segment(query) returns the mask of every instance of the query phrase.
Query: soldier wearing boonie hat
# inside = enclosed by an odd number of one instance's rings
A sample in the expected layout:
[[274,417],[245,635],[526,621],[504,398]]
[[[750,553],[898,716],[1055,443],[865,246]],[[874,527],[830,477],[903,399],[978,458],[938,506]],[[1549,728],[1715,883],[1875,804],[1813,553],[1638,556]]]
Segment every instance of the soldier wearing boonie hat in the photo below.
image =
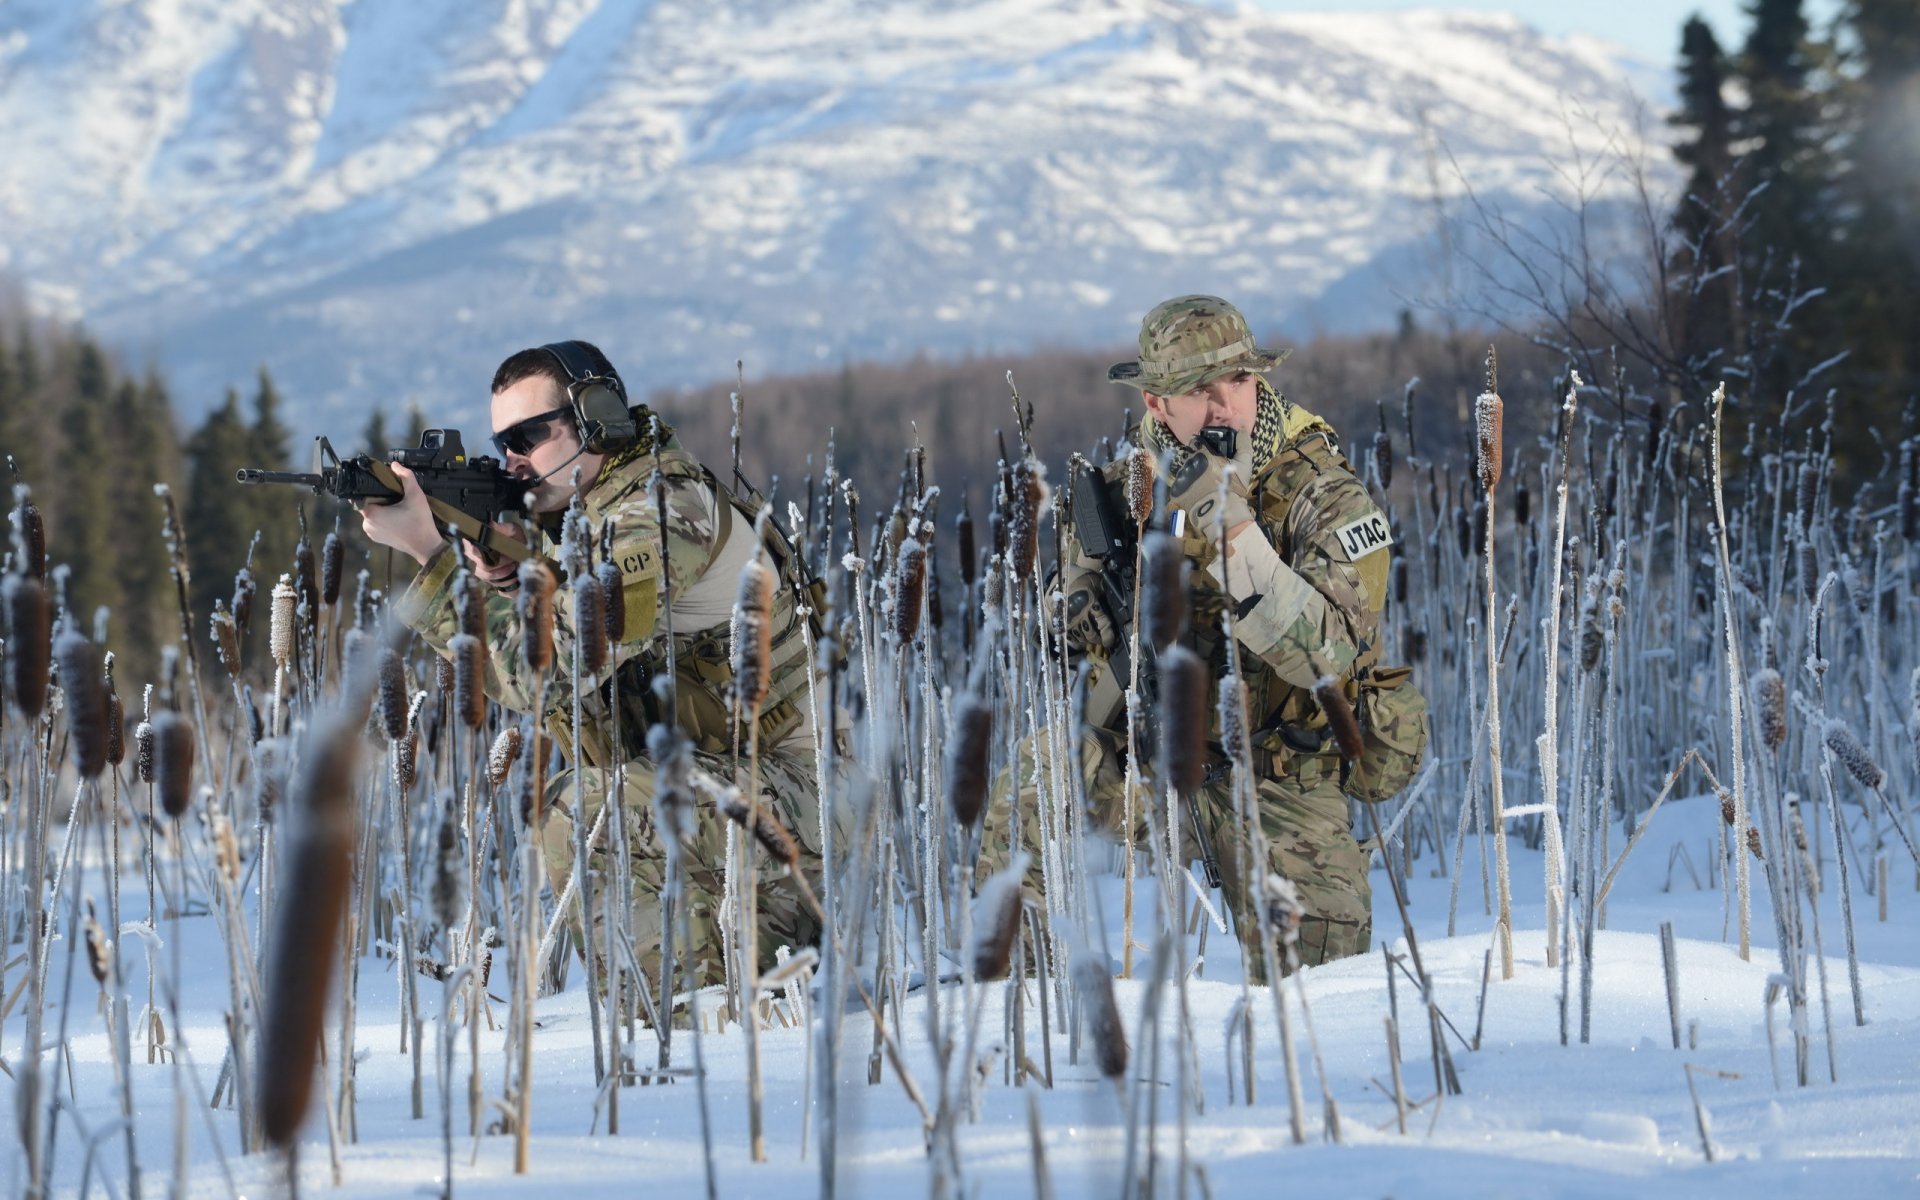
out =
[[[1210,718],[1210,765],[1204,786],[1182,801],[1190,816],[1184,850],[1208,866],[1236,914],[1251,973],[1265,974],[1252,904],[1264,902],[1268,872],[1292,881],[1304,908],[1296,929],[1275,952],[1283,970],[1366,952],[1371,944],[1371,895],[1366,860],[1351,831],[1348,797],[1378,802],[1403,786],[1425,747],[1425,703],[1410,685],[1403,689],[1416,708],[1367,702],[1405,677],[1375,665],[1393,536],[1385,518],[1340,452],[1331,426],[1283,397],[1264,377],[1288,352],[1260,346],[1241,311],[1220,297],[1187,294],[1158,304],[1141,322],[1138,358],[1111,366],[1108,379],[1141,390],[1147,411],[1121,454],[1097,476],[1122,513],[1129,458],[1142,453],[1166,481],[1165,513],[1154,514],[1156,528],[1183,513],[1182,547],[1195,565],[1190,584],[1190,642],[1218,683],[1229,667],[1222,617],[1231,612],[1252,732],[1254,782],[1265,860],[1252,881],[1217,715]],[[1079,528],[1079,503],[1063,570],[1069,644],[1093,670],[1081,759],[1088,804],[1102,823],[1116,830],[1143,806],[1125,804],[1126,755],[1154,752],[1137,731],[1129,738],[1125,699],[1132,640],[1120,576],[1135,566],[1131,547],[1096,558],[1086,548],[1103,540]],[[1343,761],[1312,689],[1324,677],[1336,678],[1369,724],[1368,753],[1356,764]],[[1382,737],[1397,743],[1389,772],[1380,772],[1373,746]],[[1142,761],[1147,796],[1157,790],[1154,764]]]

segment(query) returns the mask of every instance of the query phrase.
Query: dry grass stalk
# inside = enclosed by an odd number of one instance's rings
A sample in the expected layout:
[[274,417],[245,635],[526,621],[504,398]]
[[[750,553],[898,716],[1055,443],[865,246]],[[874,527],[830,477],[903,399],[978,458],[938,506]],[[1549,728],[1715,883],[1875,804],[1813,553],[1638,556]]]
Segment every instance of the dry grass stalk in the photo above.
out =
[[151,724],[153,748],[153,777],[162,807],[170,817],[178,818],[186,812],[192,793],[192,775],[195,758],[195,736],[190,722],[176,711],[164,710],[155,715]]
[[0,594],[4,594],[8,649],[5,659],[9,697],[15,708],[31,720],[39,717],[45,706],[51,653],[49,604],[46,591],[39,579],[30,575],[12,575],[0,582]]

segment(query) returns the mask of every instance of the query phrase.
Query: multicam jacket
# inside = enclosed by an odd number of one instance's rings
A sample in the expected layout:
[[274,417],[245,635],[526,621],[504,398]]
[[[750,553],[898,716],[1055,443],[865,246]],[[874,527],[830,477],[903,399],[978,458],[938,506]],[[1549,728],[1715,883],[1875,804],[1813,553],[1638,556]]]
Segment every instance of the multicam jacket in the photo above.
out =
[[[1280,773],[1292,756],[1333,751],[1311,687],[1325,675],[1351,681],[1373,667],[1388,582],[1392,536],[1388,523],[1342,455],[1333,430],[1322,419],[1283,399],[1261,378],[1250,501],[1260,528],[1283,562],[1312,587],[1302,603],[1280,605],[1268,594],[1233,603],[1210,572],[1195,570],[1189,583],[1192,640],[1216,680],[1228,673],[1227,648],[1220,630],[1221,613],[1232,604],[1256,750],[1269,754],[1268,773]],[[1114,621],[1100,574],[1111,566],[1086,555],[1070,531],[1065,589],[1070,642],[1092,659],[1097,670],[1088,710],[1090,722],[1116,733],[1124,728],[1123,700],[1128,681],[1111,669],[1119,639],[1130,635]],[[1130,441],[1156,455],[1177,458],[1192,451],[1176,445],[1161,424],[1149,417],[1131,432]],[[1188,556],[1203,566],[1217,558],[1213,530],[1192,529],[1186,535]],[[1111,485],[1123,480],[1127,465],[1123,455],[1102,470]],[[1209,735],[1219,738],[1217,714]]]
[[[668,631],[673,641],[678,722],[700,751],[722,755],[746,735],[732,713],[730,623],[742,569],[759,547],[751,514],[664,429],[657,451],[650,438],[609,458],[582,497],[594,547],[601,546],[603,528],[612,526],[605,557],[618,567],[622,636],[602,668],[584,680],[580,748],[571,746],[575,623],[565,579],[554,595],[554,663],[542,681],[525,664],[523,625],[512,597],[488,589],[485,598],[486,694],[511,710],[540,713],[571,761],[600,766],[644,757],[646,729],[666,711],[651,683],[668,669]],[[808,657],[783,545],[775,535],[764,546],[783,585],[775,590],[771,685],[759,712],[762,748],[810,750],[812,737],[807,686]],[[400,617],[443,657],[459,627],[454,596],[464,557],[448,544],[428,560],[399,604]],[[650,480],[657,469],[664,484],[665,531]],[[557,543],[558,522],[545,531]]]

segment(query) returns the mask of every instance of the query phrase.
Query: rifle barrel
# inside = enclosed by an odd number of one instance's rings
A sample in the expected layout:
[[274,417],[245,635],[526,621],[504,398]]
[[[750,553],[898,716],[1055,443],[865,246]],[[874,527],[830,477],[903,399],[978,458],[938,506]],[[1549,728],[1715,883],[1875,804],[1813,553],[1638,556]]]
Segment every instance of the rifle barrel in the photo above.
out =
[[310,473],[290,472],[242,468],[237,471],[237,480],[242,483],[255,484],[291,484],[311,487],[318,491],[326,485],[326,479],[322,474]]

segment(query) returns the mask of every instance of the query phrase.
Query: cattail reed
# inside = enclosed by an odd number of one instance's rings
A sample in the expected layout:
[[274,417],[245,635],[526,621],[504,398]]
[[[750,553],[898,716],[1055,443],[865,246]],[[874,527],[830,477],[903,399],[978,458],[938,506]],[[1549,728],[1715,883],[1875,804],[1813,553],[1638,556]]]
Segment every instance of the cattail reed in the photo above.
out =
[[899,643],[905,645],[913,641],[919,630],[926,583],[926,553],[921,541],[910,537],[903,541],[897,553],[892,589],[894,605],[892,616],[893,631]]
[[1289,878],[1277,872],[1269,872],[1263,881],[1262,892],[1266,910],[1274,932],[1289,959],[1293,956],[1302,923],[1307,913],[1306,907],[1298,892],[1297,888]]
[[1072,980],[1081,1005],[1082,1018],[1087,1036],[1094,1049],[1096,1066],[1104,1077],[1118,1084],[1126,1074],[1129,1058],[1129,1046],[1114,996],[1113,982],[1107,963],[1084,951],[1074,956],[1071,968]]
[[606,622],[607,602],[598,577],[589,572],[583,572],[575,577],[573,591],[574,627],[580,653],[582,670],[590,676],[597,676],[605,666],[608,658],[609,644]]
[[248,629],[252,608],[257,589],[251,570],[243,566],[236,573],[230,607],[237,630],[243,639]]
[[947,744],[947,781],[949,806],[960,829],[971,829],[984,809],[990,782],[990,758],[992,731],[992,711],[970,692],[961,698],[953,713],[953,733]]
[[455,579],[452,592],[455,621],[457,630],[484,641],[486,636],[486,589],[475,576],[463,570]]
[[302,532],[295,549],[294,560],[294,583],[302,618],[310,633],[317,626],[319,605],[321,596],[313,549],[304,532],[304,515],[302,521]]
[[47,553],[44,521],[39,509],[32,502],[26,486],[16,486],[15,493],[17,503],[12,518],[18,552],[17,562],[22,573],[36,580],[44,581],[47,574]]
[[[623,596],[622,575],[617,564],[610,561],[603,561],[596,566],[594,572],[600,588],[602,607],[602,615],[606,638],[611,645],[617,646],[626,640],[625,611]],[[635,635],[643,635],[651,631],[635,630]]]
[[736,788],[728,788],[716,798],[716,805],[723,816],[749,831],[771,857],[786,866],[793,867],[798,864],[798,848],[791,835],[764,799],[757,807],[757,813],[752,812],[747,801]]
[[90,972],[98,984],[104,986],[110,973],[112,948],[97,918],[93,901],[89,898],[86,903],[86,917],[84,923],[84,938]]
[[402,737],[393,741],[392,776],[397,790],[402,797],[410,793],[417,776],[419,737],[418,732],[408,728]]
[[1252,768],[1246,756],[1250,743],[1240,682],[1237,676],[1227,675],[1222,678],[1218,686],[1216,710],[1219,723],[1221,741],[1229,758],[1243,770]]
[[106,763],[117,767],[125,760],[125,722],[123,705],[118,696],[113,681],[111,658],[109,653],[105,678],[106,710]]
[[484,722],[486,712],[485,675],[485,662],[478,639],[463,633],[453,635],[449,642],[449,656],[454,666],[454,695],[455,709],[464,725],[469,729],[476,729]]
[[450,929],[457,923],[462,899],[461,882],[465,871],[458,838],[459,806],[452,794],[442,796],[441,817],[437,831],[435,869],[430,891],[430,902],[436,920],[443,929]]
[[186,812],[191,796],[191,780],[196,751],[193,729],[186,718],[170,710],[163,710],[155,715],[151,723],[152,757],[152,774],[163,810],[171,817],[178,818]]
[[504,784],[522,749],[522,735],[518,725],[509,725],[499,731],[490,748],[487,761],[487,776],[490,784],[496,788]]
[[51,653],[49,605],[46,590],[38,578],[16,574],[8,577],[0,585],[0,592],[4,592],[9,646],[5,659],[9,697],[16,708],[31,720],[39,717],[45,706]]
[[742,568],[733,616],[733,638],[732,653],[736,695],[743,713],[756,712],[764,700],[771,682],[771,614],[775,576],[757,555]]
[[1827,722],[1824,733],[1825,744],[1843,766],[1868,791],[1878,791],[1885,783],[1885,775],[1853,733],[1842,721],[1835,719]]
[[1596,581],[1589,584],[1586,596],[1582,603],[1578,638],[1579,648],[1579,662],[1582,672],[1590,674],[1598,667],[1604,647],[1604,632],[1600,620],[1599,588]]
[[1811,538],[1801,538],[1797,548],[1797,571],[1803,599],[1811,604],[1816,598],[1820,578],[1817,550]]
[[1810,457],[1799,465],[1796,508],[1799,515],[1802,529],[1812,530],[1820,483],[1820,471]]
[[648,753],[655,765],[654,813],[661,838],[671,856],[676,856],[681,846],[692,838],[696,828],[691,781],[692,758],[690,741],[677,728],[656,723],[649,729],[647,737]]
[[262,1132],[274,1146],[289,1146],[307,1112],[324,1019],[329,1006],[338,941],[351,884],[358,724],[335,717],[314,735],[289,805],[293,818],[283,875],[284,894],[299,901],[279,905],[265,978],[257,1087]]
[[140,782],[151,783],[155,781],[155,737],[152,722],[142,720],[135,728],[136,760],[136,777]]
[[330,608],[338,603],[343,581],[344,544],[337,532],[329,531],[323,541],[320,562],[320,599]]
[[1157,653],[1175,643],[1185,631],[1187,623],[1186,575],[1188,564],[1179,542],[1169,535],[1156,532],[1146,539],[1141,606],[1144,621],[1142,635]]
[[1040,517],[1047,498],[1043,465],[1029,457],[1016,465],[1013,471],[1013,489],[1009,534],[1009,563],[1012,579],[1025,582],[1032,577],[1038,555]]
[[974,923],[974,941],[971,949],[973,974],[980,980],[1004,979],[1010,973],[1013,948],[1019,933],[1024,900],[1023,881],[1030,860],[1026,853],[1018,853],[1010,863],[981,886]]
[[956,541],[960,567],[960,575],[963,588],[970,592],[978,574],[977,550],[974,523],[969,511],[964,505],[955,520]]
[[1393,457],[1390,437],[1384,427],[1384,412],[1381,416],[1383,427],[1374,434],[1371,447],[1374,470],[1382,491],[1388,490],[1391,485],[1393,469]]
[[382,733],[388,742],[396,742],[405,736],[409,711],[406,688],[404,663],[398,651],[390,647],[381,649],[378,667],[377,686],[378,708]]
[[1501,479],[1503,446],[1503,402],[1498,394],[1490,390],[1478,396],[1475,406],[1476,471],[1482,490],[1491,493]]
[[1787,731],[1785,717],[1786,699],[1784,681],[1777,670],[1767,666],[1754,674],[1751,685],[1752,697],[1763,745],[1776,752],[1784,745]]
[[1179,792],[1190,794],[1198,790],[1205,780],[1208,765],[1206,748],[1208,688],[1205,664],[1190,651],[1176,643],[1161,655],[1159,723],[1161,736],[1160,759],[1168,783]]
[[212,636],[220,662],[231,678],[237,680],[241,669],[241,657],[239,633],[232,613],[225,608],[223,601],[216,598],[209,622]]
[[523,649],[525,665],[537,674],[549,670],[553,662],[553,629],[554,625],[553,596],[557,581],[551,568],[538,558],[531,558],[521,565],[518,572],[519,591],[516,603],[523,626]]
[[106,697],[99,665],[99,652],[92,642],[69,629],[59,636],[55,649],[61,685],[65,693],[74,768],[82,777],[91,779],[99,775],[107,762],[108,720]]
[[277,666],[284,667],[291,661],[294,645],[294,623],[297,594],[292,578],[284,573],[271,594],[270,617],[270,653]]
[[1313,693],[1316,701],[1326,716],[1336,744],[1342,756],[1351,764],[1359,762],[1364,750],[1362,736],[1356,716],[1339,680],[1331,676],[1323,676],[1314,684]]
[[1144,448],[1135,447],[1127,457],[1124,492],[1129,515],[1137,531],[1144,528],[1152,513],[1154,494],[1154,460],[1152,454]]

